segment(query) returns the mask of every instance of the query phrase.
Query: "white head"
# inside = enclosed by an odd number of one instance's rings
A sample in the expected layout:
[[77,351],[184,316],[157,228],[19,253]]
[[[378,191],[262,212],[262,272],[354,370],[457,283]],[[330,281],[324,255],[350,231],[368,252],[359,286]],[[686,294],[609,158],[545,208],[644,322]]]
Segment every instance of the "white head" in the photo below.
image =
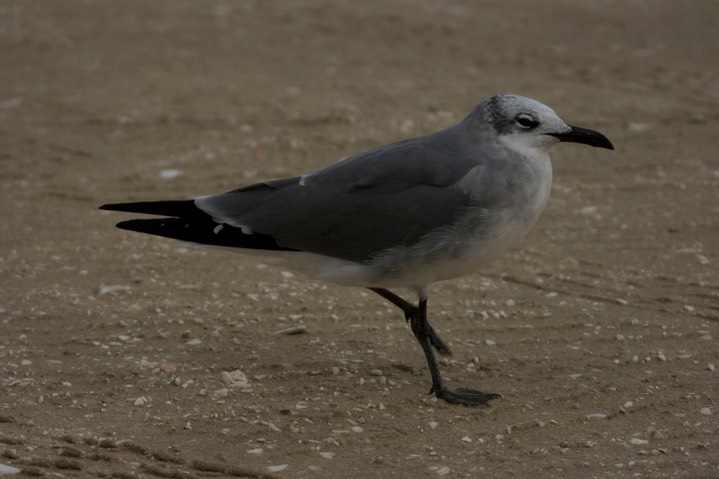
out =
[[581,143],[603,148],[613,149],[611,142],[603,135],[595,131],[570,125],[564,122],[551,108],[537,101],[521,96],[503,94],[490,97],[481,102],[475,110],[474,114],[480,114],[484,122],[488,123],[502,142],[514,149],[530,149],[539,148],[544,150],[561,141]]

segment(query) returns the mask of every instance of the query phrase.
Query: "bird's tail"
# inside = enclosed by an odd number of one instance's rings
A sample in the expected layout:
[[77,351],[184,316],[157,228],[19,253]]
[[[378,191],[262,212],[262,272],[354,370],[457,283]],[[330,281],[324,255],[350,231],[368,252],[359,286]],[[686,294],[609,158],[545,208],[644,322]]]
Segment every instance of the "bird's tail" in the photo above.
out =
[[162,218],[146,219],[133,219],[120,222],[116,226],[121,229],[159,236],[198,244],[234,248],[279,251],[297,251],[290,248],[280,247],[274,238],[268,235],[256,233],[246,234],[241,228],[225,223],[218,223],[212,217],[196,206],[194,200],[181,200],[177,201],[166,201],[107,204],[100,206],[101,210],[106,210],[166,216]]

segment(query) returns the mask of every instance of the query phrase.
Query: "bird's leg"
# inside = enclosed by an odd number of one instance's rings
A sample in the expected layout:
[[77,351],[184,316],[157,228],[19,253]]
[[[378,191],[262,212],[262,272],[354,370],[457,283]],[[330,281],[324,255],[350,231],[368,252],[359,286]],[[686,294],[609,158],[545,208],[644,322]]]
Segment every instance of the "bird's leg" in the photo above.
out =
[[465,389],[452,390],[447,388],[442,378],[437,359],[434,352],[434,348],[441,354],[448,355],[452,354],[447,345],[441,340],[427,320],[427,298],[422,296],[417,307],[399,296],[384,288],[368,288],[403,310],[406,319],[410,324],[413,334],[420,344],[426,357],[432,380],[432,388],[429,392],[450,403],[470,406],[487,405],[490,400],[500,397],[500,395],[493,393],[484,393],[480,391]]
[[[368,288],[384,298],[402,310],[407,321],[411,323],[411,318],[419,314],[419,308],[396,294],[384,288]],[[429,323],[427,323],[429,330],[429,340],[432,346],[441,354],[447,356],[451,356],[452,352],[445,342],[440,338]]]
[[452,390],[447,388],[442,378],[437,359],[432,348],[431,339],[431,327],[427,320],[427,297],[421,297],[417,310],[417,314],[412,314],[409,319],[412,331],[420,344],[425,354],[431,375],[432,381],[432,387],[429,393],[434,393],[437,397],[453,404],[461,404],[467,406],[472,406],[487,405],[490,400],[500,397],[500,395],[493,393],[484,393],[480,391],[467,389],[458,389]]

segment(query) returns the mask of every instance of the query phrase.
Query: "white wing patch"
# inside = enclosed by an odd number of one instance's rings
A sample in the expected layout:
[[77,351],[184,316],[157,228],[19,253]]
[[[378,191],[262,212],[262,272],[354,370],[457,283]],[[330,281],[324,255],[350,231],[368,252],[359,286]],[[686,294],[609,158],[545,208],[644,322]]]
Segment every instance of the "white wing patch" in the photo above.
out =
[[[242,233],[246,235],[251,235],[253,234],[253,230],[248,226],[244,225],[231,225],[240,228]],[[219,224],[213,229],[213,233],[217,235],[218,234],[224,229],[225,225],[226,224]]]
[[212,199],[213,195],[206,195],[204,196],[199,196],[194,199],[195,206],[207,214],[211,216],[213,220],[218,224],[213,230],[213,234],[219,234],[226,224],[232,227],[240,228],[243,234],[248,235],[254,234],[252,228],[246,225],[241,224],[237,220],[227,216],[221,211],[219,211],[215,208],[208,207],[208,202]]
[[308,174],[305,174],[300,177],[299,184],[301,186],[306,186],[306,180],[313,175],[312,174],[312,173]]

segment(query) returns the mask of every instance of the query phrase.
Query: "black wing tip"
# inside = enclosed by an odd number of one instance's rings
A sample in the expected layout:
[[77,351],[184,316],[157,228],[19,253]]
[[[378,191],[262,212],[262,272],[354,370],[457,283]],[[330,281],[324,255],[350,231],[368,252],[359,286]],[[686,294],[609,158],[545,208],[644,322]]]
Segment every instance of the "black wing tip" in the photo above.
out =
[[115,225],[119,229],[142,233],[185,241],[192,243],[233,248],[275,251],[298,251],[296,249],[280,246],[273,236],[259,233],[244,234],[242,229],[228,224],[219,223],[195,205],[194,200],[177,200],[173,201],[159,201],[106,204],[99,206],[100,210],[116,211],[163,216],[162,218],[138,218],[121,221]]
[[140,228],[145,220],[139,219],[132,219],[130,220],[126,220],[116,223],[116,227],[120,229],[131,231],[140,232],[146,232]]
[[231,248],[276,251],[300,251],[296,249],[280,246],[272,236],[257,233],[247,234],[243,233],[241,229],[230,225],[217,223],[208,216],[204,218],[171,218],[133,219],[122,221],[116,224],[117,228],[125,230],[169,238],[201,245],[226,247]]
[[130,231],[142,233],[174,239],[207,244],[209,243],[197,240],[195,231],[189,230],[190,223],[180,218],[170,218],[158,218],[144,219],[135,218],[118,222],[115,226],[120,229]]

